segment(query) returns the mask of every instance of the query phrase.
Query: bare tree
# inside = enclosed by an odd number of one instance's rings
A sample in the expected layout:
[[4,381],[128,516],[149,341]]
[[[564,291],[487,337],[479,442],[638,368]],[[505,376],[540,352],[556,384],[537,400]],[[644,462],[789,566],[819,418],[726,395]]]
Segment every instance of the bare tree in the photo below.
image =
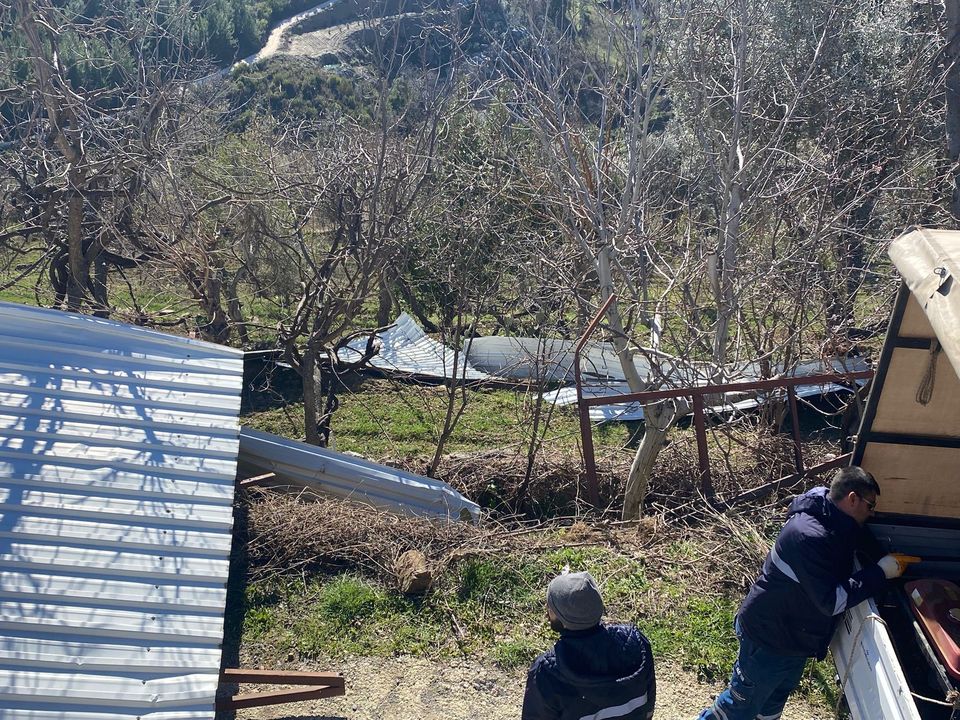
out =
[[[571,25],[549,22],[538,5],[532,5],[526,25],[537,33],[503,49],[502,64],[516,94],[511,106],[519,123],[533,134],[540,151],[542,168],[531,183],[545,190],[536,203],[549,214],[564,238],[578,248],[589,273],[581,280],[594,283],[603,302],[621,285],[620,296],[640,311],[630,318],[653,328],[655,312],[650,302],[650,276],[635,276],[622,263],[623,255],[644,240],[651,198],[647,192],[663,143],[654,132],[664,113],[666,73],[664,36],[670,24],[683,24],[683,12],[670,16],[656,0],[649,2],[628,1],[615,10],[597,9],[591,34],[592,48],[578,45]],[[649,343],[639,345],[632,340],[636,327],[626,322],[622,300],[612,304],[605,319],[626,380],[634,392],[664,381],[663,358],[654,332]],[[643,485],[667,430],[683,407],[672,402],[645,406],[646,430],[627,482],[625,516],[631,517],[644,493]],[[653,360],[642,375],[634,360],[637,351]],[[585,304],[594,294],[573,289]]]
[[[138,207],[151,175],[163,169],[168,152],[190,125],[193,97],[185,91],[186,83],[205,69],[191,55],[187,41],[188,5],[142,6],[85,17],[49,0],[13,0],[0,6],[6,66],[2,74],[11,85],[2,89],[5,111],[4,149],[0,154],[4,206],[8,219],[1,239],[13,252],[22,253],[40,240],[40,258],[26,269],[36,275],[38,293],[50,287],[53,305],[71,310],[89,309],[99,315],[109,314],[108,277],[112,271],[132,267],[149,257]],[[22,83],[13,71],[13,64],[27,72]]]
[[[516,119],[540,148],[538,167],[527,165],[539,208],[545,208],[564,237],[579,250],[589,269],[569,290],[586,303],[618,293],[606,324],[632,390],[672,383],[683,384],[786,372],[806,354],[820,352],[822,315],[811,311],[841,281],[847,316],[863,276],[862,268],[876,248],[858,249],[855,240],[884,226],[873,213],[890,189],[917,181],[916,170],[930,160],[929,153],[896,159],[906,138],[915,137],[918,124],[900,115],[879,113],[874,133],[834,128],[827,138],[817,132],[831,127],[825,117],[841,115],[855,85],[849,51],[870,12],[856,5],[832,0],[799,0],[777,6],[734,0],[687,5],[664,1],[623,3],[591,12],[589,26],[527,18],[534,37],[503,49],[504,74],[515,91],[510,105]],[[623,516],[637,516],[663,439],[685,407],[662,403],[644,408],[646,428],[627,481]],[[894,105],[917,80],[919,98],[932,87],[923,83],[921,45],[904,42],[899,61],[911,69],[909,75],[883,75],[884,93],[893,93]],[[887,9],[890,32],[906,37],[907,18],[901,7]],[[823,267],[838,267],[836,282],[826,279]],[[836,248],[835,260],[824,256],[824,248]],[[887,54],[896,40],[884,38]],[[863,109],[868,116],[879,100]]]

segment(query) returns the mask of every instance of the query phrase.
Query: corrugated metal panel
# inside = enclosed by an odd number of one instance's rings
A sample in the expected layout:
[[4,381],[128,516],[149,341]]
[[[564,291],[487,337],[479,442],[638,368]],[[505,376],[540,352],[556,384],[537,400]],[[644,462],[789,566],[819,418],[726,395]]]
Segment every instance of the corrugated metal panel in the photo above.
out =
[[[453,350],[427,336],[414,319],[406,313],[402,313],[387,330],[377,335],[378,352],[368,363],[373,367],[390,373],[433,378],[455,378],[469,380],[482,380],[491,379],[490,375],[473,368],[462,354],[457,355]],[[338,356],[342,362],[356,362],[364,353],[366,346],[366,338],[359,338],[338,351]]]
[[303,488],[362,503],[383,510],[452,520],[463,519],[479,520],[480,508],[444,482],[378,464],[359,458],[242,427],[240,438],[240,462],[263,472],[274,472],[279,477],[272,485]]
[[211,718],[218,680],[233,517],[232,507],[238,445],[242,352],[89,317],[0,303],[0,720],[199,720]]
[[[498,336],[475,337],[470,345],[469,360],[477,368],[499,376],[517,380],[538,379],[544,381],[559,381],[572,380],[574,376],[573,366],[575,341],[553,338],[537,338]],[[625,379],[620,361],[612,344],[603,342],[587,345],[582,354],[581,369],[585,378],[620,381]],[[633,361],[641,377],[647,379],[651,376],[651,369],[647,359],[637,356]]]

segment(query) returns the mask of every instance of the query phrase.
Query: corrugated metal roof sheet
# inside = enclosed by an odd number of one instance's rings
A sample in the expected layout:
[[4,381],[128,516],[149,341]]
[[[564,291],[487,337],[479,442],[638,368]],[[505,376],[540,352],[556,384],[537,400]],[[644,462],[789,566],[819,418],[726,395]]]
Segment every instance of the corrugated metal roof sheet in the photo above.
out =
[[232,507],[238,445],[242,352],[91,317],[0,303],[0,720],[199,720],[212,717],[219,672],[233,516]]
[[362,503],[383,510],[447,520],[469,519],[479,521],[480,507],[444,482],[375,463],[360,458],[248,428],[241,428],[240,458],[243,465],[277,474],[277,480],[265,482],[266,486],[291,486]]
[[[564,381],[574,379],[574,349],[576,341],[554,338],[539,338],[504,336],[482,336],[472,339],[469,351],[469,360],[476,368],[502,377],[519,380],[536,379],[543,381]],[[616,381],[625,379],[620,361],[612,344],[608,343],[593,343],[586,346],[581,357],[581,369],[585,378]],[[643,357],[635,357],[634,362],[641,377],[649,379],[651,372],[649,364]]]
[[[414,319],[404,311],[387,330],[377,334],[378,352],[369,362],[370,366],[389,373],[432,378],[454,378],[468,380],[491,380],[491,376],[472,367],[462,353],[458,355],[451,349],[427,336]],[[342,362],[355,362],[361,358],[366,348],[366,338],[358,338],[339,350],[338,356]]]

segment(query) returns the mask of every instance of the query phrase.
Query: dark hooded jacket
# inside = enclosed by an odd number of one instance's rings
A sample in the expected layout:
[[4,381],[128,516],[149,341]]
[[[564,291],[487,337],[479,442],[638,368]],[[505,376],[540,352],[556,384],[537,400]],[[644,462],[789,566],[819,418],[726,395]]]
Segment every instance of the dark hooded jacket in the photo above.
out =
[[738,615],[739,628],[755,643],[776,654],[823,658],[837,623],[845,611],[880,591],[886,583],[882,568],[872,563],[852,575],[854,554],[865,533],[858,523],[829,500],[826,488],[816,488],[796,498],[789,508],[788,518],[771,550],[764,561],[761,574],[742,603]]
[[563,630],[553,649],[539,656],[534,662],[528,674],[521,720],[588,720],[595,717],[622,720],[646,720],[653,715],[656,689],[652,653],[648,639],[633,625],[601,625],[582,631]]

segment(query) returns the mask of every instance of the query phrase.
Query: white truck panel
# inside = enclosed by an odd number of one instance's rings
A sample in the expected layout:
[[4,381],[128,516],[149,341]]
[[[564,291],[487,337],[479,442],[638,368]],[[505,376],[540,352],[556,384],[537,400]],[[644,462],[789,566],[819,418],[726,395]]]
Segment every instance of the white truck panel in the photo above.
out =
[[911,694],[888,631],[873,600],[868,599],[846,612],[831,642],[831,649],[853,720],[922,720]]

